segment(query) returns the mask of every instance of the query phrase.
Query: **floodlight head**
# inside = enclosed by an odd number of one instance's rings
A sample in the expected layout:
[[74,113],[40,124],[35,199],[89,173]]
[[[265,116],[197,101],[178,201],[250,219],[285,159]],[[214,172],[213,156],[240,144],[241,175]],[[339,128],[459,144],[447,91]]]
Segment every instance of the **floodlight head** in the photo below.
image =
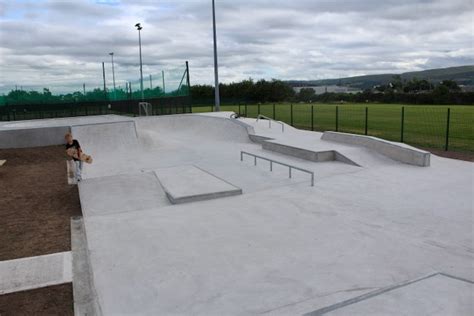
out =
[[141,23],[136,23],[135,26],[137,29],[137,30],[141,30],[142,28],[140,24]]
[[110,52],[109,55],[113,56],[115,54],[112,52]]

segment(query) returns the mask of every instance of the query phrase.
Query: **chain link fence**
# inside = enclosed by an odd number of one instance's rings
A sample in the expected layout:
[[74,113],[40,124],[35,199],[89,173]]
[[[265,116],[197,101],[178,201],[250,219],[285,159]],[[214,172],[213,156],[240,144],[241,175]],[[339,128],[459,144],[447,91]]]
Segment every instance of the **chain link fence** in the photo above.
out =
[[[379,104],[344,104],[340,105],[332,104],[235,104],[233,105],[221,105],[221,111],[233,111],[243,116],[256,118],[259,113],[269,117],[289,124],[297,128],[316,131],[336,131],[374,136],[393,141],[402,142],[420,147],[470,153],[474,153],[474,106],[430,106]],[[213,106],[193,106],[193,112],[207,112],[213,110]]]

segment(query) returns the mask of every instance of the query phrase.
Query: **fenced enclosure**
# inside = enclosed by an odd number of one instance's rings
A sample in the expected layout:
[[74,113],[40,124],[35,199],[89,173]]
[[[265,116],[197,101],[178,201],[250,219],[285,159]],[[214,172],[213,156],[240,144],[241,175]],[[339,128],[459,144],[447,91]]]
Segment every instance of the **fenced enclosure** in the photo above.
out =
[[107,88],[107,83],[104,79],[101,87],[99,83],[93,83],[91,88],[86,88],[86,84],[83,84],[80,90],[72,90],[71,86],[66,83],[61,85],[44,85],[43,88],[37,87],[17,86],[9,90],[4,87],[4,94],[0,96],[0,120],[4,121],[15,120],[21,120],[107,114],[140,115],[139,102],[146,102],[150,104],[148,111],[150,115],[157,115],[191,113],[191,101],[188,62],[185,66],[164,71],[155,76],[149,75],[143,78],[143,95],[140,86],[140,80],[129,81],[125,80],[116,80],[111,88]]
[[[402,142],[420,147],[470,153],[474,153],[474,106],[426,106],[382,104],[290,104],[245,104],[221,105],[221,111],[233,111],[243,116],[255,118],[260,114],[289,124],[297,128],[316,131],[336,131],[374,136],[393,141]],[[193,106],[193,112],[205,112],[212,111],[214,107],[210,106]]]

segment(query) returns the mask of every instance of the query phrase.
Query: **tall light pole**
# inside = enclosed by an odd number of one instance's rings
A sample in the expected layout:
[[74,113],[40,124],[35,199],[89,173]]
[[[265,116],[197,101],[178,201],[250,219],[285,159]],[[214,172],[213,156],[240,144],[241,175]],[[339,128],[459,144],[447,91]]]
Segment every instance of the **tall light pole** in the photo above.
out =
[[114,64],[114,53],[112,52],[108,54],[111,56],[112,65],[113,81],[114,95],[114,99],[116,99],[116,86],[115,81]]
[[218,112],[220,111],[220,99],[219,88],[218,69],[217,48],[216,33],[216,29],[215,8],[215,2],[216,1],[212,0],[212,6],[213,26],[213,30],[214,52],[214,63],[215,85],[215,111]]
[[142,61],[141,42],[141,32],[142,28],[139,22],[134,26],[137,28],[139,36],[139,48],[140,66],[140,80],[141,96],[142,102],[144,99],[143,80]]

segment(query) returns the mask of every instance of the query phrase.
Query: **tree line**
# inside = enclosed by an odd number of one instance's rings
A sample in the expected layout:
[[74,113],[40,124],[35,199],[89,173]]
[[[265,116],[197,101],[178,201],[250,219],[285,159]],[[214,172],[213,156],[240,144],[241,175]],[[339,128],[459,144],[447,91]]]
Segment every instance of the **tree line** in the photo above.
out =
[[[392,81],[385,85],[381,85],[356,93],[334,93],[328,92],[318,95],[313,88],[301,88],[298,93],[287,83],[278,79],[266,80],[262,79],[257,81],[249,79],[238,82],[226,83],[221,83],[219,87],[222,103],[265,103],[270,102],[274,103],[281,102],[371,102],[417,104],[474,104],[474,92],[461,92],[460,88],[455,81],[445,80],[437,84],[415,78],[408,80],[402,80],[400,76],[394,76]],[[104,93],[103,89],[98,88],[84,93],[79,91],[63,94],[53,95],[49,89],[45,88],[41,91],[12,90],[7,94],[0,97],[0,105],[64,103],[98,101],[106,101],[133,99],[142,99],[140,90],[127,91],[120,88]],[[214,99],[214,87],[210,85],[192,85],[190,91],[194,105],[212,104]],[[158,87],[151,89],[144,89],[144,98],[148,99],[166,96],[185,95],[189,93],[187,85],[182,85],[180,89],[166,94]]]
[[[426,80],[420,80],[416,78],[409,80],[402,80],[400,76],[394,76],[392,81],[386,85],[382,85],[356,93],[336,93],[328,92],[318,95],[313,88],[302,88],[296,93],[291,86],[283,81],[274,79],[269,81],[263,80],[255,81],[251,79],[230,83],[220,83],[219,88],[222,103],[237,103],[294,102],[370,102],[416,104],[474,104],[474,93],[468,92],[462,92],[456,82],[451,80],[445,80],[436,85]],[[195,85],[190,88],[194,105],[213,103],[214,95],[214,87],[209,85]]]

